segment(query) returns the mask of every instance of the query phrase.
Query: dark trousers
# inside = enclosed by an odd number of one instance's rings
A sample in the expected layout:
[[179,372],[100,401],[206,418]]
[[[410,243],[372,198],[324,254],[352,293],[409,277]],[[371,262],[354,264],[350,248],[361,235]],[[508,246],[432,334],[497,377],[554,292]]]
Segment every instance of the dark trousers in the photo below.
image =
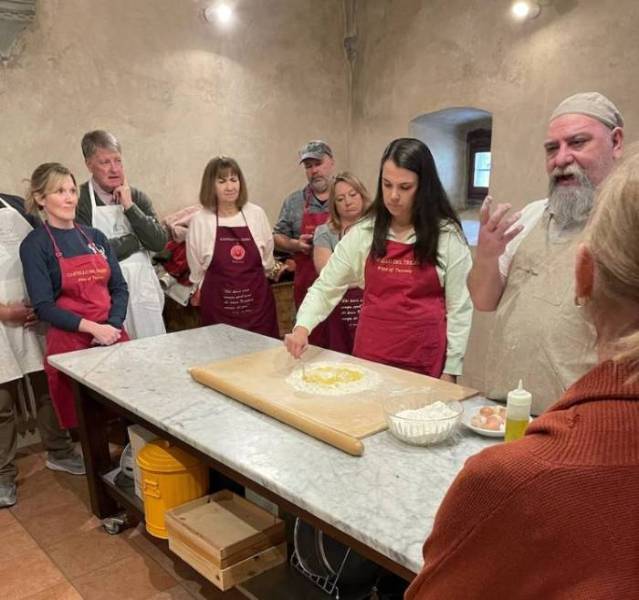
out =
[[[46,377],[43,372],[29,374],[36,401],[37,415],[36,422],[44,446],[49,452],[52,458],[60,459],[68,457],[74,453],[74,446],[68,431],[60,428],[47,388]],[[0,483],[13,483],[17,475],[17,469],[15,461],[17,446],[18,423],[19,417],[16,407],[18,396],[18,385],[20,380],[0,384]]]

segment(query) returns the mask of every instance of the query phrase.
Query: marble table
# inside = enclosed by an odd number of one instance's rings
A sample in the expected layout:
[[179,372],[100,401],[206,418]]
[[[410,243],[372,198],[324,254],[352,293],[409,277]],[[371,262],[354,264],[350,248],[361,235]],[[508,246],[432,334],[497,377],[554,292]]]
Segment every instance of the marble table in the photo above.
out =
[[[429,447],[412,447],[397,440],[386,431],[364,439],[365,455],[355,458],[193,381],[187,371],[187,367],[273,347],[280,342],[222,324],[128,342],[124,344],[69,353],[51,358],[51,363],[77,381],[78,413],[94,514],[103,518],[114,512],[117,504],[105,495],[100,475],[111,467],[102,408],[116,409],[124,416],[196,452],[227,475],[325,530],[361,553],[409,580],[422,566],[421,549],[446,490],[468,457],[495,442],[465,430],[458,433],[455,442]],[[467,408],[480,404],[483,399],[479,397],[463,402]]]

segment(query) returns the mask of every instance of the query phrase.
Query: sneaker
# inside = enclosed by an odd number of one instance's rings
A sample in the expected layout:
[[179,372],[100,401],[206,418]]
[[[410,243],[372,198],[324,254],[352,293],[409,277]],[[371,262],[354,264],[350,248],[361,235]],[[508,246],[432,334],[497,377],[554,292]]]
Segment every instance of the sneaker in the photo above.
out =
[[52,470],[65,472],[74,475],[85,475],[86,473],[85,465],[82,456],[78,454],[74,454],[64,458],[55,458],[49,455],[47,456],[46,467]]
[[16,483],[0,483],[0,508],[3,508],[13,506],[16,502]]

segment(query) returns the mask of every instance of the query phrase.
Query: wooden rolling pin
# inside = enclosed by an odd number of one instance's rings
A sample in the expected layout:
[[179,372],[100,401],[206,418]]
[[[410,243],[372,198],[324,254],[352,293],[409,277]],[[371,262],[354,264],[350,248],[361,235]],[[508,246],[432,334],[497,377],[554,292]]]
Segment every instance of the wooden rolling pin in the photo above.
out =
[[267,415],[354,456],[362,456],[364,449],[364,443],[357,438],[331,428],[291,409],[255,397],[229,382],[221,381],[207,369],[200,367],[194,367],[189,370],[190,375],[197,381],[249,406]]

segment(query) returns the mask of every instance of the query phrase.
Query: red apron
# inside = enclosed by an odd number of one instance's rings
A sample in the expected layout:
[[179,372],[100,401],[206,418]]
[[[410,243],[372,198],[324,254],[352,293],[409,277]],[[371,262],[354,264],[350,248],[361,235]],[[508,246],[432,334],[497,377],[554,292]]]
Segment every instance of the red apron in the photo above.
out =
[[352,354],[356,332],[364,295],[364,291],[360,288],[349,288],[339,303],[326,320],[327,328],[327,348],[331,350],[347,354]]
[[[111,298],[108,287],[111,272],[107,259],[102,255],[94,244],[79,227],[75,226],[77,231],[86,241],[91,253],[68,258],[63,257],[51,233],[49,226],[45,223],[45,227],[52,242],[61,273],[61,292],[55,303],[57,307],[73,313],[85,319],[100,323],[106,323],[111,306]],[[52,367],[45,358],[44,369],[47,375],[50,394],[61,428],[72,428],[77,426],[73,389],[69,377]],[[46,338],[46,357],[91,347],[93,338],[91,334],[77,331],[73,332],[49,326]],[[129,339],[123,328],[119,341],[125,341]]]
[[[294,288],[294,299],[297,310],[302,303],[307,291],[312,285],[318,276],[314,264],[311,251],[308,255],[301,252],[294,254],[295,265]],[[304,201],[304,208],[300,234],[314,234],[316,228],[328,221],[329,212],[311,213],[308,208],[313,197],[312,189],[308,186],[303,189]],[[309,337],[309,343],[323,347],[327,347],[327,328],[326,321],[317,325]]]
[[254,241],[248,226],[232,227],[218,225],[214,247],[213,257],[205,275],[201,290],[200,312],[202,325],[223,323],[279,339],[279,330],[274,297],[265,275],[259,251]]
[[387,240],[387,255],[378,260],[369,255],[366,262],[364,298],[356,333],[353,354],[361,358],[409,370],[439,378],[442,372],[446,354],[447,334],[444,290],[440,284],[435,266],[430,264],[420,266],[415,259],[412,245]]

